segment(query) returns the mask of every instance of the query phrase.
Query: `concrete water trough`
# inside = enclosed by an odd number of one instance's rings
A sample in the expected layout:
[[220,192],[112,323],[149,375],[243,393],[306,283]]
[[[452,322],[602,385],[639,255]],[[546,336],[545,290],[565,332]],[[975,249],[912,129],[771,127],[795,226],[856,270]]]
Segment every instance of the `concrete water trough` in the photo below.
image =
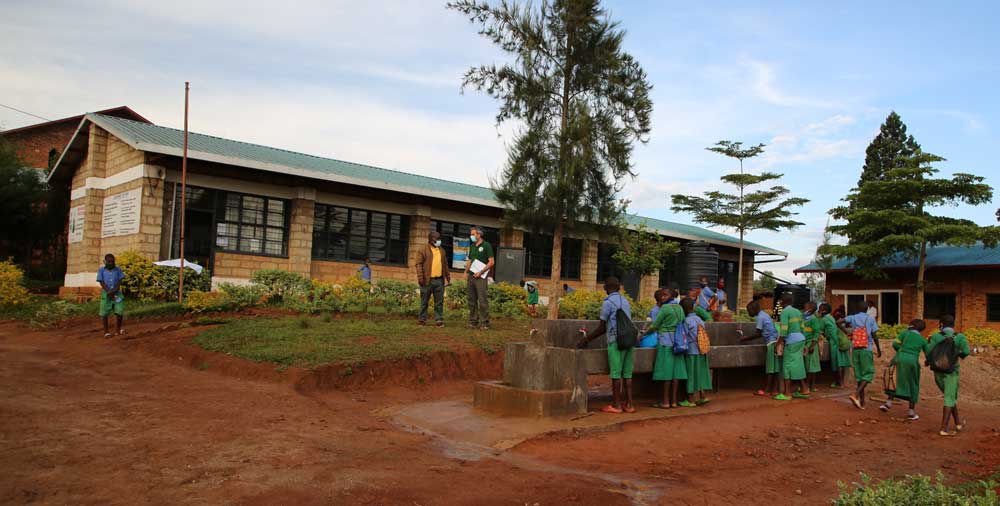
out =
[[[609,373],[606,339],[602,337],[592,341],[587,349],[577,349],[576,344],[580,337],[579,329],[593,330],[600,323],[595,320],[534,320],[531,325],[534,329],[530,341],[507,344],[505,350],[503,379],[499,381],[487,381],[476,383],[474,390],[474,407],[495,414],[517,416],[561,416],[587,413],[589,399],[588,375],[605,375]],[[763,373],[766,349],[761,339],[740,343],[739,328],[748,336],[755,332],[754,323],[710,322],[706,324],[712,346],[709,356],[710,365],[715,374],[717,386],[720,370],[731,370],[757,368]],[[637,382],[650,380],[655,356],[655,348],[636,348],[634,359],[634,374]],[[826,361],[829,351],[824,345],[821,349],[821,357]]]

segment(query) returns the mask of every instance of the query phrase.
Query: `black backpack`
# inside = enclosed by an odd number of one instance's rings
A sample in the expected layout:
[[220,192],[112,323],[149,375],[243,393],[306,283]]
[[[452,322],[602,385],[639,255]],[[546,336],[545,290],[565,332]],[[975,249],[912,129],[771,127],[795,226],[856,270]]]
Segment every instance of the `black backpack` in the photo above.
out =
[[935,345],[927,359],[927,363],[932,371],[943,373],[950,373],[954,372],[959,359],[958,354],[958,348],[953,334],[946,334],[945,339]]
[[634,348],[638,342],[639,332],[629,315],[625,312],[620,304],[614,315],[616,326],[616,343],[619,350],[628,350]]

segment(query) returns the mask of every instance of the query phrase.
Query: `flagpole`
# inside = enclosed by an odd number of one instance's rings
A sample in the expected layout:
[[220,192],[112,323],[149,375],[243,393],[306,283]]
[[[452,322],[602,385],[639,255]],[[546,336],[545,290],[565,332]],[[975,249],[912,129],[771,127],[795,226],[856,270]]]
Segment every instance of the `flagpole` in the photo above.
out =
[[183,303],[184,297],[184,263],[185,251],[184,247],[185,237],[186,184],[187,155],[188,149],[188,121],[189,99],[189,82],[185,81],[184,120],[181,182],[180,219],[180,246],[179,289],[178,297],[180,303]]

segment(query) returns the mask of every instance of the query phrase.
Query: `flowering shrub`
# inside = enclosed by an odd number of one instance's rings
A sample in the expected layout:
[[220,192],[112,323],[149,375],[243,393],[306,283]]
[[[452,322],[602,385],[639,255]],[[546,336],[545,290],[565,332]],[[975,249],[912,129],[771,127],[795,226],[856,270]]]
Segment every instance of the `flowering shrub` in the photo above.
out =
[[973,328],[962,331],[966,336],[969,342],[969,344],[979,346],[988,346],[1000,348],[1000,331],[986,328]]
[[254,307],[262,303],[265,293],[264,287],[257,285],[238,285],[230,283],[220,283],[218,287],[219,291],[226,296],[229,304],[233,309],[238,310],[248,307]]
[[24,275],[20,268],[10,259],[0,262],[0,306],[19,306],[27,303],[30,299],[29,293],[27,289],[24,285]]
[[[124,276],[122,283],[122,291],[126,297],[144,301],[161,300],[176,301],[178,297],[179,277],[179,269],[170,267],[158,266],[135,250],[127,250],[116,257],[116,265],[122,269]],[[210,287],[210,278],[207,272],[197,273],[192,269],[185,267],[185,291],[207,291]]]
[[308,289],[311,284],[309,280],[297,273],[292,272],[279,269],[262,269],[252,273],[251,278],[251,284],[258,285],[262,287],[268,300],[274,302],[281,302],[286,294]]
[[185,294],[184,307],[189,311],[195,313],[222,311],[230,307],[230,302],[225,293],[219,292],[213,292],[194,291]]
[[[559,319],[584,319],[595,320],[600,318],[601,305],[607,296],[606,292],[593,290],[577,290],[559,299]],[[623,295],[630,304],[634,321],[642,321],[646,319],[653,305],[653,301],[643,301],[635,302],[628,295],[623,293]]]

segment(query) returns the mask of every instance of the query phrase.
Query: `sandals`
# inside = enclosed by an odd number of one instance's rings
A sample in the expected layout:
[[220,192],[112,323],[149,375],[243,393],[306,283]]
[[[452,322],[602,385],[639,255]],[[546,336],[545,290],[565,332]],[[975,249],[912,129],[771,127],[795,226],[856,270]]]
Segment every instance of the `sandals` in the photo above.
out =
[[961,431],[966,427],[968,422],[967,421],[963,419],[962,423],[960,424],[956,424],[955,429],[956,427],[956,431],[960,432]]
[[702,399],[695,402],[697,403],[694,403],[698,406],[702,406],[708,404],[710,401],[710,399]]
[[756,396],[762,396],[762,397],[770,395],[768,393],[761,389],[754,392],[755,397]]
[[[908,415],[907,419],[911,421],[916,421],[920,419],[920,417],[918,414]],[[957,430],[957,425],[956,428]]]
[[118,331],[118,335],[125,335],[126,333],[125,329],[122,329]]
[[888,412],[891,407],[891,406],[885,404],[881,404],[883,405],[880,405],[879,409],[884,412]]
[[954,432],[950,432],[942,430],[942,431],[939,432],[939,436],[946,437],[951,437],[956,435],[956,433]]
[[602,412],[607,413],[616,414],[620,414],[624,411],[611,405],[608,405],[601,409]]
[[104,338],[108,339],[109,338],[113,337],[113,334],[109,332],[107,332],[104,334]]
[[666,405],[659,403],[654,403],[650,407],[657,409],[662,409],[666,410],[669,409],[673,409],[673,405]]
[[809,394],[804,394],[798,391],[792,394],[793,399],[794,398],[801,399],[808,399],[810,398]]
[[780,401],[790,401],[792,397],[788,397],[782,393],[778,393],[780,394],[773,396],[772,399]]
[[631,406],[628,406],[624,407],[624,412],[627,413],[634,413],[636,412],[636,408]]
[[696,407],[696,404],[690,402],[686,400],[679,402],[678,406],[687,408]]
[[861,403],[859,399],[854,395],[850,395],[849,397],[850,401],[854,404],[856,408],[861,409],[863,410],[864,408]]

